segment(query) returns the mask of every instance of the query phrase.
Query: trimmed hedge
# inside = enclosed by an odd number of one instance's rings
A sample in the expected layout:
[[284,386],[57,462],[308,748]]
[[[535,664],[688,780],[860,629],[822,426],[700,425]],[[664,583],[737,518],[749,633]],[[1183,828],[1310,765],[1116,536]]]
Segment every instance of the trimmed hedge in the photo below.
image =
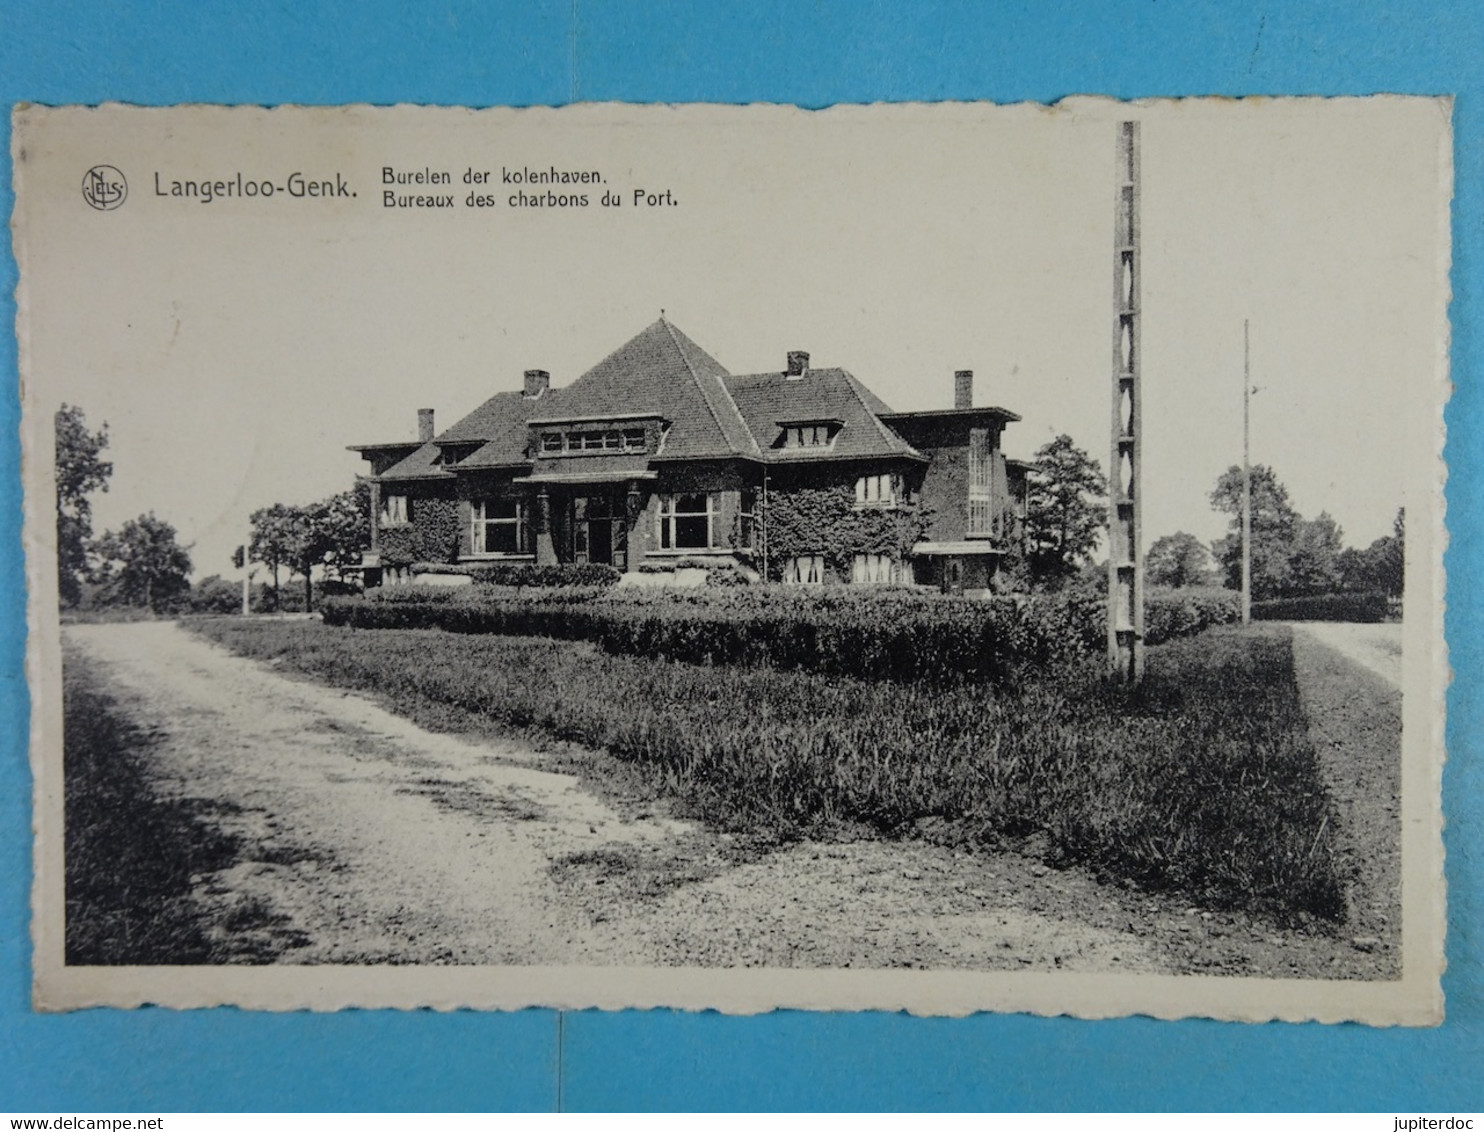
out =
[[1386,620],[1389,610],[1388,594],[1380,592],[1374,593],[1330,594],[1258,601],[1252,603],[1252,617],[1256,620],[1302,620],[1375,623]]
[[1026,664],[1044,666],[1081,658],[1100,637],[1099,611],[1087,602],[1019,598],[988,601],[910,598],[903,600],[834,602],[725,600],[749,591],[729,590],[708,601],[545,600],[538,598],[409,590],[373,600],[330,602],[323,611],[325,623],[364,629],[440,629],[463,633],[487,633],[591,641],[610,653],[704,664],[745,664],[839,675],[948,684],[1001,680]]
[[[593,642],[610,653],[707,665],[735,664],[806,670],[822,674],[946,684],[1000,682],[1027,666],[1042,668],[1067,664],[1102,648],[1105,638],[1104,603],[1096,594],[965,599],[898,590],[832,587],[817,591],[760,587],[725,589],[608,591],[570,588],[535,594],[486,587],[445,590],[414,587],[389,588],[365,600],[326,603],[325,623],[364,629],[439,629],[462,633],[545,637]],[[1146,641],[1155,644],[1238,619],[1237,599],[1229,591],[1154,591],[1146,597]]]
[[538,565],[529,563],[490,562],[457,564],[419,563],[412,567],[413,575],[426,574],[468,576],[477,584],[520,587],[606,586],[616,584],[622,572],[611,566],[600,564],[568,564]]
[[1221,588],[1193,588],[1151,589],[1145,593],[1145,644],[1155,645],[1199,632],[1213,625],[1232,624],[1240,620],[1240,594]]

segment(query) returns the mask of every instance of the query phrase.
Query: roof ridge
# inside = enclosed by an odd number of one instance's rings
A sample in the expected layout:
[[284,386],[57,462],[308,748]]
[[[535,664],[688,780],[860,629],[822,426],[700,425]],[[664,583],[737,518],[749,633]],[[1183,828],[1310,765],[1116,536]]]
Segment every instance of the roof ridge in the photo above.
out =
[[[676,336],[676,329],[662,313],[659,321],[666,329],[674,346],[703,400],[723,440],[729,447],[733,447],[731,438],[703,384],[701,377],[692,363],[685,349]],[[724,381],[718,381],[721,391],[727,398],[736,414],[745,434],[752,445],[752,451],[759,451],[759,447],[735,402],[726,391]]]
[[920,452],[897,433],[882,422],[876,412],[861,394],[862,385],[852,373],[843,367],[836,367],[844,377],[871,421],[887,444],[900,444],[911,454],[921,456]]

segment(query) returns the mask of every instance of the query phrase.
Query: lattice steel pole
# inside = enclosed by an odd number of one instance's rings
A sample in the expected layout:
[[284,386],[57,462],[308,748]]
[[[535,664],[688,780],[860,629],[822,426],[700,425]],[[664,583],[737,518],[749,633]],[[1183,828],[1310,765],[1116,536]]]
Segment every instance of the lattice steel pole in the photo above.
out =
[[1142,677],[1144,664],[1143,562],[1141,556],[1140,301],[1139,124],[1131,121],[1119,124],[1114,247],[1114,300],[1111,444],[1109,490],[1108,664],[1111,678],[1136,684]]

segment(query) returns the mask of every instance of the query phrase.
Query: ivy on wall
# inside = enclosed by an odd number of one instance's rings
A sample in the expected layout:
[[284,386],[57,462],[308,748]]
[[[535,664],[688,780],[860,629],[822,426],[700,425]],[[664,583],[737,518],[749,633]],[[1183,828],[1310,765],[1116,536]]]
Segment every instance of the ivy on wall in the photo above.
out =
[[894,508],[857,507],[853,482],[816,486],[791,486],[770,491],[767,502],[766,519],[769,580],[781,580],[787,560],[798,555],[823,554],[828,571],[837,579],[850,579],[853,558],[858,554],[883,554],[905,561],[912,546],[920,539],[932,516],[932,509],[923,504]]
[[404,567],[416,562],[455,562],[459,554],[461,531],[458,502],[452,499],[418,498],[412,502],[412,520],[406,525],[383,528],[380,535],[382,561],[387,566]]

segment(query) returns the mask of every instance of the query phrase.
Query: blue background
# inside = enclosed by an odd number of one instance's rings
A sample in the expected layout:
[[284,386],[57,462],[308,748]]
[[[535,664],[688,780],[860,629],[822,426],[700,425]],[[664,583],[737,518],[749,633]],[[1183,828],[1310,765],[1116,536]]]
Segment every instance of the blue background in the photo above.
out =
[[[16,269],[7,246],[0,268],[0,619],[0,1016],[0,1110],[423,1109],[710,1107],[1133,1109],[1484,1109],[1484,1003],[1481,999],[1480,675],[1481,552],[1477,502],[1484,477],[1484,410],[1472,380],[1480,367],[1480,258],[1484,219],[1484,7],[1468,0],[1269,4],[1222,2],[784,3],[703,6],[587,0],[499,5],[479,2],[232,5],[138,0],[105,4],[0,5],[0,101],[97,102],[560,104],[576,100],[789,102],[809,106],[882,100],[1052,100],[1076,92],[1114,95],[1455,93],[1457,174],[1448,498],[1452,536],[1447,630],[1457,677],[1449,697],[1449,763],[1444,780],[1450,901],[1446,1025],[1432,1030],[998,1017],[937,1021],[887,1015],[727,1017],[665,1013],[499,1015],[349,1012],[330,1016],[151,1011],[39,1016],[29,1012],[30,779],[25,754],[24,607],[12,294]],[[0,213],[11,211],[7,119]]]

